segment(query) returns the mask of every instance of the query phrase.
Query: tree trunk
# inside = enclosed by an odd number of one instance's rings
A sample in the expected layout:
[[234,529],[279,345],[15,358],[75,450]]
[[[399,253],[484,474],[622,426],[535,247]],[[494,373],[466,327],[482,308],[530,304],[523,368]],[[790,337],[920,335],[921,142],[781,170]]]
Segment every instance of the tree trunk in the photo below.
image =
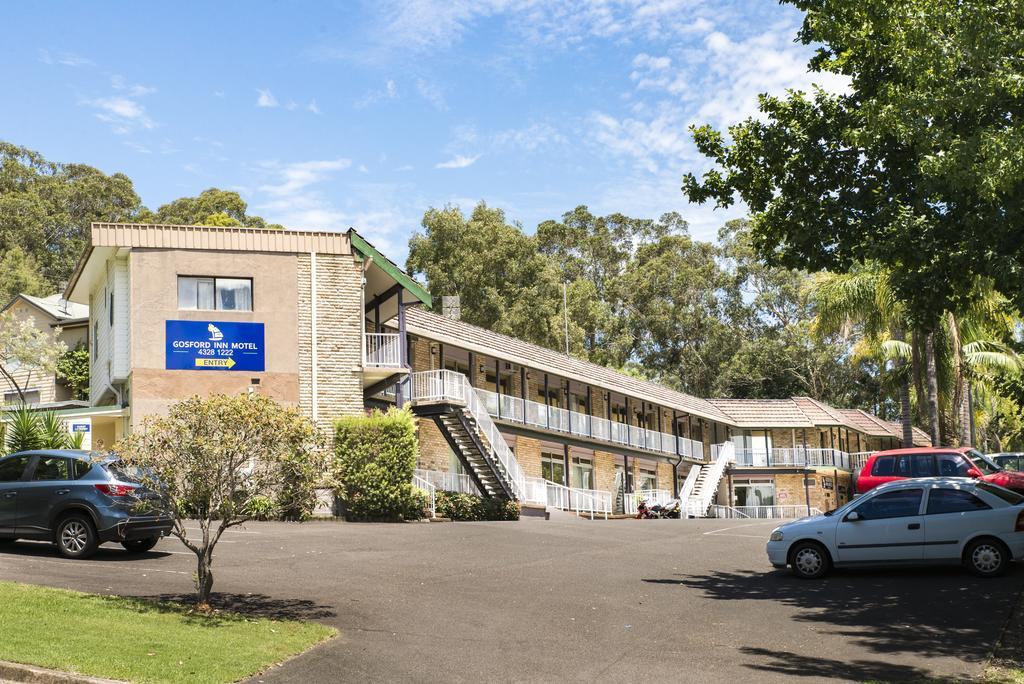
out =
[[972,413],[970,404],[971,396],[969,384],[966,378],[961,374],[958,380],[958,386],[957,393],[958,397],[957,414],[959,424],[960,442],[960,446],[974,446],[973,442],[972,425]]
[[915,395],[917,399],[917,415],[919,424],[923,424],[927,423],[927,406],[924,377],[925,377],[923,358],[922,332],[916,328],[912,332],[911,342],[912,354],[912,372],[914,385]]
[[934,332],[927,332],[925,339],[925,352],[928,418],[930,437],[934,446],[941,446],[939,419],[939,394],[937,370],[934,343]]
[[[902,431],[902,447],[907,448],[913,447],[912,411],[910,395],[911,389],[911,377],[906,372],[907,361],[898,358],[896,362],[897,370],[903,376],[899,386],[899,395]],[[895,330],[892,337],[900,342],[904,341],[905,336],[902,330]]]
[[953,401],[958,438],[960,447],[972,445],[970,401],[968,381],[962,355],[962,340],[958,321],[953,313],[948,313],[949,330],[951,337],[950,343],[953,356],[953,369],[955,380]]
[[210,612],[210,606],[209,601],[212,590],[213,583],[212,558],[212,549],[204,548],[200,554],[197,554],[197,570],[196,581],[197,597],[196,610],[199,612]]

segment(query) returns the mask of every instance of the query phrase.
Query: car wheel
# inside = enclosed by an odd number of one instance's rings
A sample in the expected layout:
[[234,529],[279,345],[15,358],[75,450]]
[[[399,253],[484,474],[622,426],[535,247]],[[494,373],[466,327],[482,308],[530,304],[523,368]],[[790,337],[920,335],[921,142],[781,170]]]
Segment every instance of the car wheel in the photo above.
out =
[[148,538],[125,541],[120,544],[129,552],[134,553],[143,553],[148,551],[155,547],[159,540],[159,537]]
[[831,561],[827,551],[822,545],[814,542],[801,542],[795,545],[790,555],[790,564],[795,575],[803,579],[817,579],[828,573],[831,565]]
[[977,576],[992,577],[1003,574],[1006,570],[1010,561],[1009,553],[1004,544],[994,538],[982,538],[972,541],[967,547],[964,554],[964,561],[970,571]]
[[94,553],[99,545],[96,532],[92,522],[86,515],[75,513],[62,519],[57,527],[55,540],[59,553],[66,558],[81,559],[87,558]]

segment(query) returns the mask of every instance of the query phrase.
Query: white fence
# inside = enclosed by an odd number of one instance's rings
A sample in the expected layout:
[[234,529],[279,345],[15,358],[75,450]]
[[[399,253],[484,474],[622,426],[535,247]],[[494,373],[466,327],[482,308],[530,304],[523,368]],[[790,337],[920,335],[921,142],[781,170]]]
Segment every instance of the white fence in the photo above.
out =
[[440,490],[478,495],[480,491],[470,475],[463,473],[456,473],[423,469],[415,469],[415,476],[429,483]]
[[365,365],[369,367],[396,368],[401,368],[401,338],[399,334],[389,333],[365,333]]
[[680,455],[702,461],[704,460],[704,444],[699,441],[615,422],[602,418],[547,405],[533,401],[476,388],[489,415],[500,420],[515,422],[551,430],[649,450],[667,454]]
[[546,505],[562,510],[573,511],[578,515],[588,515],[592,519],[597,515],[603,515],[605,519],[611,513],[612,501],[611,492],[595,490],[573,488],[546,480]]
[[799,505],[757,506],[734,506],[712,505],[708,511],[708,517],[725,518],[764,519],[796,519],[816,515],[821,515],[822,511],[818,508]]
[[673,500],[671,491],[660,489],[647,489],[624,494],[623,502],[625,514],[636,515],[640,501],[645,501],[648,508],[657,505],[663,506],[669,503]]

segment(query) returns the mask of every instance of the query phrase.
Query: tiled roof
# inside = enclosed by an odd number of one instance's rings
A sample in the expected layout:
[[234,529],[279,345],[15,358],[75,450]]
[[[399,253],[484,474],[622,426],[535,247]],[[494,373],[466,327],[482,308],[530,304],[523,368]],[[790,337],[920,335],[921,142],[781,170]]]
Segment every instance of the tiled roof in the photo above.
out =
[[832,409],[843,417],[845,424],[869,436],[891,436],[891,431],[887,426],[885,421],[876,418],[870,414],[859,409]]
[[578,359],[461,321],[427,311],[418,306],[407,309],[407,327],[410,332],[430,339],[453,344],[487,355],[498,355],[501,359],[625,394],[638,399],[649,401],[705,418],[728,424],[736,424],[726,414],[706,400],[623,374],[609,368]]
[[758,428],[771,427],[788,427],[793,428],[814,427],[814,424],[792,399],[709,399],[711,403],[734,420],[737,426]]
[[842,426],[854,427],[846,422],[837,410],[824,403],[808,397],[794,397],[793,400],[804,414],[812,421],[814,425],[829,426]]

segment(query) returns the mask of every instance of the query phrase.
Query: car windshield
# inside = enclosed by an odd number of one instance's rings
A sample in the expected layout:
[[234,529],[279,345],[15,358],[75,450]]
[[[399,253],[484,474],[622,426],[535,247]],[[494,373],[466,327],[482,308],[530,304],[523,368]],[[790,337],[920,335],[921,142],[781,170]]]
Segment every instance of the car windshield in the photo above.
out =
[[1004,469],[998,465],[987,456],[976,450],[971,449],[966,454],[977,468],[985,475],[1001,472]]

